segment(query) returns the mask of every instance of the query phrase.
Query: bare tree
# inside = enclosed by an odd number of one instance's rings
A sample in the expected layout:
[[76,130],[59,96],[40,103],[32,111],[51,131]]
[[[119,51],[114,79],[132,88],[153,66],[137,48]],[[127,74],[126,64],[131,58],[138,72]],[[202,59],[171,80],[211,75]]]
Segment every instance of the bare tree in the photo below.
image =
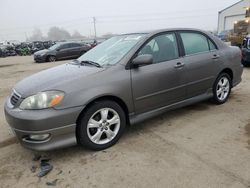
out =
[[66,30],[62,28],[56,27],[51,27],[48,32],[48,39],[51,40],[63,40],[70,39],[71,37],[70,33]]
[[27,39],[30,41],[39,41],[44,40],[44,38],[42,32],[39,28],[35,28],[33,31],[32,35],[30,35],[32,36]]
[[71,37],[73,39],[78,39],[87,38],[81,34],[76,30],[75,30]]

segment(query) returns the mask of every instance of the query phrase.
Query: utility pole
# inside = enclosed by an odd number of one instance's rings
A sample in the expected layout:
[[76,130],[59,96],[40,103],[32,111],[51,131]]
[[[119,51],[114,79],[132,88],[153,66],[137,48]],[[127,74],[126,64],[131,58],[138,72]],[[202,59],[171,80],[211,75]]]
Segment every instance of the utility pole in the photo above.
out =
[[94,16],[93,18],[94,30],[94,35],[96,40],[96,18]]
[[27,33],[25,31],[25,37],[27,43],[28,40]]

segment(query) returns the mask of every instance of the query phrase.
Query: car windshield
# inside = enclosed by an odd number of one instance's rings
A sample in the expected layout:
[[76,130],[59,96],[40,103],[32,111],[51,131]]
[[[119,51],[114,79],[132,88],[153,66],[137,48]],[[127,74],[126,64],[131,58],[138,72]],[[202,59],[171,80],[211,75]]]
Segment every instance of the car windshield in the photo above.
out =
[[100,66],[117,64],[128,52],[136,45],[141,38],[145,36],[145,34],[129,34],[131,35],[126,35],[116,36],[111,38],[100,44],[77,59],[81,62],[82,61],[90,61],[98,63]]
[[58,47],[62,44],[58,43],[54,45],[49,48],[50,50],[54,50],[58,48]]

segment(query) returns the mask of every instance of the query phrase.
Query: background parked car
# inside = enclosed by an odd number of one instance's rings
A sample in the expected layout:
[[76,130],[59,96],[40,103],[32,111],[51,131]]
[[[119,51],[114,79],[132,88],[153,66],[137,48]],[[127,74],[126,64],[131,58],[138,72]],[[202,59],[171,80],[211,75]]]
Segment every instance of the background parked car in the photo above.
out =
[[15,52],[15,47],[13,45],[7,44],[9,45],[2,45],[1,48],[2,53],[2,57],[10,56],[14,56],[17,55],[16,50]]
[[61,42],[63,43],[58,43],[52,46],[48,49],[42,50],[35,53],[34,54],[34,58],[35,62],[47,62],[45,61],[52,62],[61,59],[72,59],[77,58],[86,52],[91,48],[90,46],[82,43],[72,42]]
[[18,55],[23,56],[27,55],[31,55],[31,49],[29,43],[27,43],[23,42],[23,43],[15,45],[15,50],[17,54]]
[[32,53],[34,53],[41,50],[45,49],[44,44],[43,46],[43,42],[39,41],[34,41],[32,45],[32,49],[31,47]]
[[242,64],[245,66],[249,66],[250,64],[250,35],[249,35],[243,40],[242,49]]

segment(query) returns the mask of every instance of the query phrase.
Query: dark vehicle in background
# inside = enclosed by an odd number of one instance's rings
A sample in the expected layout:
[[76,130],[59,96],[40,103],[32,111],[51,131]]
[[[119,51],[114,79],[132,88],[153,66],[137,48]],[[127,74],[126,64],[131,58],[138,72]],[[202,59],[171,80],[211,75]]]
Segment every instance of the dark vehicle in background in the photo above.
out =
[[38,51],[45,49],[44,44],[43,46],[43,42],[39,41],[34,41],[32,44],[32,49],[31,47],[32,54]]
[[5,57],[5,55],[3,51],[2,46],[0,46],[0,57]]
[[1,48],[1,52],[2,56],[0,57],[13,56],[17,55],[17,54],[15,50],[15,47],[13,45],[7,44],[9,45],[2,45],[0,48]]
[[34,53],[34,58],[35,62],[53,62],[57,60],[64,59],[72,59],[77,58],[86,52],[90,49],[90,46],[82,43],[74,42],[60,42],[62,43],[58,43],[52,46],[49,49],[45,49]]
[[93,48],[99,44],[100,44],[106,40],[108,39],[105,38],[100,38],[96,39],[85,39],[82,41],[86,44],[87,44],[92,48]]
[[[240,83],[243,70],[241,63],[241,50],[237,47],[230,47],[212,34],[198,30],[188,29],[167,29],[144,33],[139,33],[123,35],[113,37],[91,49],[76,60],[35,74],[21,81],[15,85],[10,96],[6,99],[5,108],[6,120],[12,128],[21,144],[26,147],[35,150],[48,150],[73,145],[77,143],[93,150],[100,150],[111,146],[116,143],[124,131],[126,125],[134,124],[163,112],[195,103],[203,100],[212,99],[217,104],[224,104],[228,99],[232,88]],[[57,53],[63,50],[67,44],[70,48],[74,43],[55,44],[45,57],[50,53]],[[68,48],[65,53],[69,55]]]
[[250,35],[248,35],[248,36],[244,38],[242,45],[242,64],[245,66],[250,66]]
[[229,35],[231,31],[229,30],[225,31],[223,31],[217,34],[216,36],[222,40],[222,41],[226,42],[228,39]]
[[17,54],[18,55],[23,56],[30,55],[32,54],[30,46],[31,46],[30,43],[23,42],[20,44],[16,44],[15,46],[15,50]]
[[45,49],[47,49],[56,44],[55,42],[49,41],[44,41],[42,42]]

